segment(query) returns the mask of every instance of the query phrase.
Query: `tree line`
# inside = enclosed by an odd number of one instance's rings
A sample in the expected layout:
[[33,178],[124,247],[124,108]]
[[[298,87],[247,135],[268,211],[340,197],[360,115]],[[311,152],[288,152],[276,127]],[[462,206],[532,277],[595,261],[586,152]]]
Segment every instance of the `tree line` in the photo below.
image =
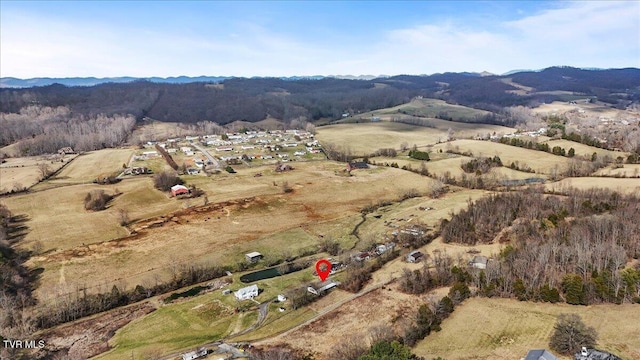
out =
[[30,251],[20,249],[15,246],[24,238],[28,229],[24,223],[27,219],[24,215],[14,215],[4,204],[0,204],[0,341],[5,338],[18,339],[33,335],[33,328],[30,319],[23,310],[35,303],[32,292],[38,279],[38,275],[41,269],[29,269],[25,264],[31,255]]
[[33,105],[21,109],[19,113],[0,113],[0,126],[3,130],[0,134],[0,147],[17,142],[17,150],[20,154],[29,156],[55,152],[64,147],[71,147],[76,151],[89,151],[103,148],[120,146],[126,142],[135,125],[135,118],[131,115],[85,115],[73,113],[68,107],[47,107]]

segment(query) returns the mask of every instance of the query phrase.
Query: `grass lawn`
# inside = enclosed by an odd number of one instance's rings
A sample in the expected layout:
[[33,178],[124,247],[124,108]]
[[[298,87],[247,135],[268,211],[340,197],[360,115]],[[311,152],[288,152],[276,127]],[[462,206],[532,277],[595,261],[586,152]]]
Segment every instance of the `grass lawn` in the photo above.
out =
[[154,312],[134,321],[117,331],[115,335],[109,342],[114,349],[93,359],[144,359],[153,354],[165,354],[177,351],[187,350],[222,338],[231,332],[240,318],[240,314],[234,314],[234,308],[221,302],[218,298],[222,296],[219,291],[200,296],[175,304],[163,307]]

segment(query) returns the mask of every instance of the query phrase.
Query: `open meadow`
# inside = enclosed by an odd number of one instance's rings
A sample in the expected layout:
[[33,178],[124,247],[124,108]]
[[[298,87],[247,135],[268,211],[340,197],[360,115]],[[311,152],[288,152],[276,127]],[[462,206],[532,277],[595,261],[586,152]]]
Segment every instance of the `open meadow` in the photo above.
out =
[[[502,162],[506,166],[510,166],[511,163],[517,163],[521,168],[523,164],[528,166],[537,173],[550,174],[555,170],[562,171],[567,167],[571,159],[565,157],[553,155],[545,152],[528,149],[512,146],[490,141],[472,140],[457,140],[433,146],[434,150],[444,149],[443,151],[451,150],[458,152],[470,152],[475,157],[483,156],[488,157],[499,156]],[[533,173],[530,177],[537,177]]]
[[63,184],[86,183],[91,182],[96,179],[99,175],[117,174],[123,170],[123,165],[128,164],[131,157],[134,153],[134,149],[104,149],[86,153],[79,156],[59,173],[50,182],[56,184]]
[[515,129],[496,125],[462,123],[436,119],[424,119],[433,127],[419,126],[395,122],[382,121],[376,122],[340,124],[318,127],[316,138],[323,142],[336,144],[350,150],[355,154],[369,154],[381,148],[390,148],[399,149],[404,142],[409,146],[417,145],[419,147],[445,141],[450,128],[455,137],[462,138],[466,137],[470,138],[489,133],[508,133],[515,132]]
[[580,156],[587,159],[591,159],[592,154],[596,153],[598,157],[602,157],[609,156],[613,161],[618,157],[623,157],[625,160],[629,154],[624,152],[607,150],[596,147],[583,144],[568,140],[560,139],[553,139],[546,142],[550,148],[557,146],[563,148],[568,152],[570,148],[574,148],[576,156]]
[[603,168],[597,171],[594,175],[599,176],[622,177],[629,177],[640,178],[640,164],[623,164],[622,167],[611,166]]
[[[230,265],[243,261],[244,252],[261,251],[268,257],[284,257],[315,250],[332,222],[353,223],[360,209],[380,199],[396,200],[409,191],[428,193],[435,180],[398,169],[385,167],[353,172],[353,176],[343,176],[342,165],[332,162],[295,163],[295,171],[254,177],[255,170],[200,179],[205,182],[196,184],[208,192],[209,205],[198,211],[180,211],[171,216],[136,223],[130,227],[136,235],[114,240],[117,235],[126,235],[126,230],[118,224],[118,209],[126,206],[132,219],[143,219],[151,215],[204,204],[204,198],[182,200],[172,199],[152,188],[148,178],[127,179],[117,184],[101,187],[93,184],[54,189],[37,193],[37,199],[50,197],[51,208],[37,207],[35,193],[7,199],[7,205],[18,213],[35,214],[36,221],[26,223],[31,229],[24,246],[36,241],[43,242],[45,249],[58,249],[32,258],[31,265],[44,268],[42,284],[35,292],[45,298],[60,291],[66,292],[82,283],[90,291],[102,291],[106,285],[119,282],[131,286],[156,279],[171,277],[171,267],[186,263]],[[116,189],[123,193],[114,199],[110,209],[95,214],[82,209],[82,199],[88,190],[96,188]],[[78,221],[61,221],[66,215],[57,210],[58,205],[74,210]],[[349,248],[355,244],[355,238],[338,233],[340,241]],[[48,232],[57,227],[60,238],[52,239]],[[294,190],[290,193],[284,193],[281,186],[286,182]],[[163,226],[148,226],[159,219]],[[270,168],[261,171],[267,174]]]
[[20,190],[24,188],[28,188],[38,183],[43,175],[43,171],[55,172],[64,166],[68,165],[77,155],[73,154],[62,157],[58,155],[48,155],[28,157],[7,158],[4,163],[0,164],[0,193],[10,192],[12,190]]
[[460,105],[449,104],[442,100],[429,98],[415,98],[408,103],[388,108],[380,109],[352,116],[357,119],[368,119],[372,116],[378,116],[384,119],[386,115],[398,116],[399,115],[408,115],[426,118],[434,118],[440,115],[445,115],[452,118],[457,121],[472,120],[476,118],[490,114],[489,112]]
[[566,191],[570,187],[579,189],[602,188],[620,192],[623,193],[636,194],[640,194],[640,180],[636,178],[620,178],[598,177],[578,177],[574,178],[566,178],[557,182],[546,184],[546,190],[562,193]]
[[[558,315],[562,313],[574,313],[580,315],[587,326],[593,326],[598,334],[597,348],[615,353],[625,359],[636,359],[640,358],[640,318],[640,312],[637,305],[626,304],[622,305],[611,305],[574,306],[565,304],[536,303],[505,299],[471,298],[455,309],[451,316],[443,322],[441,331],[430,334],[414,348],[414,353],[429,359],[439,356],[449,360],[492,359],[501,360],[511,360],[524,358],[529,350],[549,348],[549,342]],[[564,360],[569,357],[560,357]]]

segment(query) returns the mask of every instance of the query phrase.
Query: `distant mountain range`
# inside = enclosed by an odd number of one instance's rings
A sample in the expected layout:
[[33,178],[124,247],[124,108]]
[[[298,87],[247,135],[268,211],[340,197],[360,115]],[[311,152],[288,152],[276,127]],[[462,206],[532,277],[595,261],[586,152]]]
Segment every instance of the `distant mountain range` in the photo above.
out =
[[[288,122],[302,117],[312,121],[329,121],[341,118],[344,113],[356,114],[406,103],[415,97],[436,98],[450,103],[463,105],[493,112],[492,118],[472,119],[454,119],[459,120],[506,124],[509,120],[501,115],[503,107],[524,106],[560,100],[569,101],[588,98],[623,108],[632,103],[640,103],[640,69],[633,68],[600,70],[589,70],[567,67],[552,67],[539,71],[518,72],[506,76],[487,73],[448,73],[425,75],[371,76],[323,76],[272,78],[211,77],[136,78],[128,77],[99,79],[94,78],[40,79],[25,80],[6,78],[2,80],[3,86],[0,90],[0,108],[3,113],[18,113],[23,108],[34,104],[51,107],[65,106],[75,114],[130,114],[141,120],[146,117],[169,122],[197,123],[205,120],[225,124],[239,120],[257,122],[269,117]],[[448,113],[433,113],[442,118],[452,118]]]
[[[232,76],[200,76],[192,77],[188,76],[168,77],[126,77],[107,77],[103,78],[91,77],[79,77],[57,78],[43,77],[37,78],[23,79],[12,77],[0,77],[0,88],[24,88],[46,86],[54,84],[59,84],[67,86],[93,86],[105,83],[127,83],[135,81],[146,81],[155,83],[182,84],[200,82],[209,82],[218,83],[228,79],[237,78],[243,78]],[[253,77],[250,79],[271,78],[275,78],[286,81],[309,80],[317,80],[325,78],[330,78],[352,80],[363,80],[367,81],[375,79],[384,79],[392,77],[388,75],[330,75],[326,76],[320,75],[314,75],[312,76],[268,77]],[[474,72],[462,72],[457,74],[475,77],[481,77],[492,76],[496,75],[485,71],[480,73]],[[505,76],[523,72],[538,72],[543,70],[512,70],[500,76]],[[603,70],[596,68],[584,68],[584,70]],[[418,76],[431,76],[423,74]],[[455,74],[453,73],[444,73],[447,74]]]

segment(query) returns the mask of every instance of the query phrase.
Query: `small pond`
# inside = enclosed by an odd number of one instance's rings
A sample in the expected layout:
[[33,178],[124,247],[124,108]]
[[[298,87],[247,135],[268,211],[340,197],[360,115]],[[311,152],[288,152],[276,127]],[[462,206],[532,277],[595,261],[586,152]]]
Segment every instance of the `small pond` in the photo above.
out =
[[[247,274],[240,277],[240,281],[244,283],[249,283],[261,280],[272,278],[283,275],[279,271],[277,266],[275,267],[269,268]],[[287,274],[299,271],[304,268],[298,265],[289,264],[288,271],[284,274]]]

